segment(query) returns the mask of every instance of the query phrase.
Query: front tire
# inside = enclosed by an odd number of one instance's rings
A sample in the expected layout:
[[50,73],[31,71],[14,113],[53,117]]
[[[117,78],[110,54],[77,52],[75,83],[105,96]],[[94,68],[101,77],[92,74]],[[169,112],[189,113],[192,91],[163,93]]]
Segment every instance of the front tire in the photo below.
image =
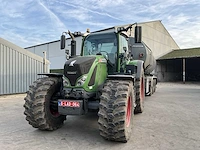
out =
[[107,80],[102,91],[102,95],[100,98],[100,102],[99,111],[98,113],[99,117],[98,121],[99,125],[100,135],[105,139],[114,141],[127,142],[130,137],[131,133],[132,123],[132,118],[134,114],[133,111],[134,107],[133,106],[134,101],[135,103],[135,98],[133,86],[133,82],[131,81],[110,80]]
[[26,119],[29,123],[31,125],[35,128],[37,128],[41,130],[54,130],[61,127],[63,123],[66,118],[66,116],[60,115],[58,112],[57,100],[59,97],[59,93],[61,85],[61,81],[59,78],[53,77],[43,77],[45,78],[40,78],[35,81],[29,88],[29,90],[27,93],[27,95],[24,100],[25,100],[24,108],[25,108],[24,114],[26,115]]

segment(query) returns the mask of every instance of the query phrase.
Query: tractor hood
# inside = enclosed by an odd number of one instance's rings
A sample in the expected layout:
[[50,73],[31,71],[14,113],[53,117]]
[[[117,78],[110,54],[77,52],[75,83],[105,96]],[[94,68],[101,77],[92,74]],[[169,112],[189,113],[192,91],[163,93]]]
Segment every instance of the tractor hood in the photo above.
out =
[[83,75],[88,73],[92,65],[96,58],[95,56],[87,56],[85,57],[76,57],[71,59],[67,61],[66,62],[64,66],[64,76],[68,78],[70,82],[71,85],[74,86],[75,86],[75,84],[78,78]]

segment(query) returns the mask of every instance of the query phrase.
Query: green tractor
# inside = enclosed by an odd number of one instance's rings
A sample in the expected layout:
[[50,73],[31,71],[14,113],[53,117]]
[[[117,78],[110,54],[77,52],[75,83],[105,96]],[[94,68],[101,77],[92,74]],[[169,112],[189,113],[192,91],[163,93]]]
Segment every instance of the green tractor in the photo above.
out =
[[141,40],[141,27],[136,25],[135,30],[135,36],[130,36],[131,31],[133,24],[125,28],[121,27],[117,28],[114,32],[98,32],[90,33],[83,37],[81,55],[76,57],[76,42],[74,36],[77,35],[65,31],[61,37],[61,49],[65,48],[65,34],[69,34],[72,38],[71,45],[71,55],[69,60],[67,60],[64,66],[64,74],[51,73],[47,74],[39,74],[47,77],[38,78],[30,87],[24,103],[26,119],[30,125],[41,130],[54,130],[61,127],[67,115],[84,115],[91,111],[98,111],[99,120],[98,120],[100,135],[105,139],[114,141],[127,142],[131,134],[132,120],[134,113],[142,113],[143,109],[143,102],[145,94],[145,82],[144,69],[145,65],[143,60],[135,60],[134,57],[135,49],[144,49],[145,45]]

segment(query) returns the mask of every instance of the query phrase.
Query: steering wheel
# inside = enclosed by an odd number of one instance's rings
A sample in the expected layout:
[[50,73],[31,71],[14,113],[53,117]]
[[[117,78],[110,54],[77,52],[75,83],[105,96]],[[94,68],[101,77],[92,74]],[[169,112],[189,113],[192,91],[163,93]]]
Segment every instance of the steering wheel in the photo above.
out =
[[96,54],[97,55],[103,55],[107,61],[108,57],[108,52],[104,51],[101,51]]
[[[113,65],[109,59],[109,55],[108,52],[104,51],[101,51],[96,54],[97,55],[103,55],[106,60],[107,60],[108,64],[112,67],[114,67],[114,63]],[[104,53],[106,54],[103,54]]]

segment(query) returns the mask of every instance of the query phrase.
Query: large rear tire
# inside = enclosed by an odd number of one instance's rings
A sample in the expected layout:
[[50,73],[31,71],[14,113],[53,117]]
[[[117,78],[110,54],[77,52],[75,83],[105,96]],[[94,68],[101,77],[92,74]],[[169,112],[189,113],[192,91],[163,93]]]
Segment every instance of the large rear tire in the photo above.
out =
[[144,76],[144,72],[138,80],[137,78],[135,83],[136,95],[136,106],[134,110],[134,112],[135,114],[140,113],[142,113],[144,108],[144,104],[145,92],[145,85]]
[[54,130],[62,126],[63,123],[66,118],[66,116],[60,115],[58,112],[57,100],[59,97],[59,92],[61,84],[61,80],[55,77],[43,77],[45,78],[40,78],[35,81],[29,88],[29,90],[27,93],[27,95],[24,100],[25,100],[24,108],[25,108],[24,114],[26,115],[26,119],[29,123],[31,125],[35,128],[37,128],[41,130]]
[[135,101],[135,97],[133,83],[132,81],[109,80],[108,80],[107,80],[102,91],[102,95],[100,98],[100,102],[99,111],[98,113],[99,117],[98,121],[99,125],[100,135],[105,139],[114,141],[127,142],[130,137],[131,133],[132,123],[132,118],[134,114],[133,111],[134,108],[133,105]]

